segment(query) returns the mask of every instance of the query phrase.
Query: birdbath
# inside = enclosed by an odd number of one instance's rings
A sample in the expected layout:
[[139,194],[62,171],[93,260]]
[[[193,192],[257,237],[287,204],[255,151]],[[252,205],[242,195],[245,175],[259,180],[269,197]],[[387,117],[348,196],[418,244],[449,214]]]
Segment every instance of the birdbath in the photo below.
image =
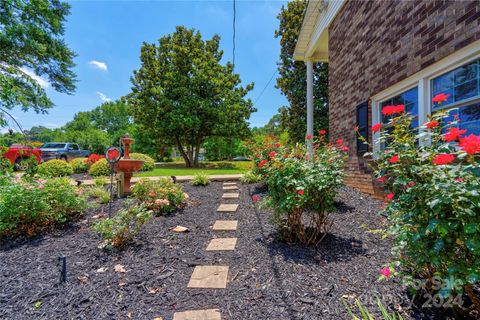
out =
[[131,191],[130,186],[131,188],[131,180],[133,173],[139,171],[143,166],[145,160],[130,159],[129,153],[130,145],[133,143],[134,139],[130,138],[128,134],[125,134],[120,140],[120,141],[124,148],[124,154],[123,158],[118,161],[115,165],[115,172],[123,174],[123,189],[122,196],[128,195]]

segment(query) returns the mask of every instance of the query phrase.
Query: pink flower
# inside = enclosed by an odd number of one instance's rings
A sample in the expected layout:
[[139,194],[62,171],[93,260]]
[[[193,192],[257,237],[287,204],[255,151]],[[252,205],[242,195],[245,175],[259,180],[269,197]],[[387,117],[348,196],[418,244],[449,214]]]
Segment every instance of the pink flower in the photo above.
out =
[[382,268],[380,272],[382,276],[387,277],[385,278],[390,278],[391,274],[391,271],[389,267],[386,267]]
[[391,163],[397,163],[399,160],[399,156],[397,155],[393,155],[395,156],[390,157],[388,161]]
[[304,194],[304,190],[298,190],[297,193],[299,195],[303,195]]
[[319,131],[320,136],[321,135],[325,135],[327,133],[326,130],[322,130],[324,129],[320,130]]
[[306,140],[309,140],[313,138],[313,136],[309,134],[307,135],[306,136]]
[[382,127],[382,123],[377,123],[376,125],[375,123],[372,127],[372,130],[374,133],[379,131]]
[[260,200],[260,196],[258,195],[253,195],[252,198],[253,203],[255,203]]
[[388,193],[386,197],[388,201],[390,201],[394,198],[394,194],[392,193]]

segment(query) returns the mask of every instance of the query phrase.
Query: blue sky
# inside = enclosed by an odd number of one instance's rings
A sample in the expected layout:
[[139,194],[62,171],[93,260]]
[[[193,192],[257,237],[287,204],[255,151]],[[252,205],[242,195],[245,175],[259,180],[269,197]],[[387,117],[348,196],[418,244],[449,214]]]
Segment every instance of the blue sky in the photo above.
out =
[[[232,22],[233,16],[232,1],[71,1],[72,9],[66,25],[65,41],[77,54],[75,71],[78,77],[77,90],[73,95],[59,94],[51,88],[46,88],[48,94],[56,106],[49,110],[49,115],[38,115],[32,112],[25,113],[16,108],[12,113],[26,130],[35,125],[42,125],[52,128],[60,126],[71,120],[76,112],[89,110],[101,104],[103,99],[116,99],[128,93],[130,89],[130,78],[133,70],[139,68],[139,53],[142,42],[155,43],[161,36],[173,32],[178,24],[200,30],[204,39],[211,38],[215,33],[221,36],[221,47],[224,51],[223,62],[232,60]],[[255,82],[255,88],[248,96],[255,101],[276,69],[276,63],[279,58],[279,39],[274,39],[274,32],[278,25],[277,15],[285,1],[245,1],[237,0],[236,65],[236,72],[240,74],[243,84]],[[275,85],[275,78],[269,85],[256,106],[258,110],[250,119],[251,126],[260,126],[266,123],[286,101]]]

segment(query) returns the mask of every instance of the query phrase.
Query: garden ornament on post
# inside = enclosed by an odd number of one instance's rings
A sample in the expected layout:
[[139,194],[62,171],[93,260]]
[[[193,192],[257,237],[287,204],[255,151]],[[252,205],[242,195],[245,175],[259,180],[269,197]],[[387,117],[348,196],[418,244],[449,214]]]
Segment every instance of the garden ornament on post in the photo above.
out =
[[115,165],[120,159],[121,155],[119,148],[115,147],[111,147],[109,148],[108,148],[105,154],[106,158],[109,163],[111,168],[110,175],[110,191],[109,212],[109,218],[111,218],[112,205],[113,195],[113,177],[115,173],[114,171]]

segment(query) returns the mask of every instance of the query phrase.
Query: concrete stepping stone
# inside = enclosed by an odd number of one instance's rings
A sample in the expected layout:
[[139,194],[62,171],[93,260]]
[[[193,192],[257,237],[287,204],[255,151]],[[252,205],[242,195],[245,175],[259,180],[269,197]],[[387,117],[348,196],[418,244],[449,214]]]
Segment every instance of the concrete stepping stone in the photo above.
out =
[[237,238],[219,238],[215,239],[212,239],[206,249],[206,251],[230,251],[234,250],[237,242]]
[[239,197],[239,193],[224,193],[222,197],[224,199],[238,199]]
[[224,186],[223,189],[223,191],[225,191],[238,190],[238,187],[236,186]]
[[188,284],[188,288],[226,288],[229,266],[196,266]]
[[219,231],[233,231],[237,230],[238,225],[238,221],[236,220],[216,220],[212,228],[212,230]]
[[236,212],[239,206],[238,204],[222,204],[218,207],[217,212]]
[[224,181],[223,186],[235,186],[238,185],[234,182],[225,182]]
[[174,313],[174,317],[173,320],[221,320],[221,315],[219,309],[208,309],[204,310],[194,310]]

